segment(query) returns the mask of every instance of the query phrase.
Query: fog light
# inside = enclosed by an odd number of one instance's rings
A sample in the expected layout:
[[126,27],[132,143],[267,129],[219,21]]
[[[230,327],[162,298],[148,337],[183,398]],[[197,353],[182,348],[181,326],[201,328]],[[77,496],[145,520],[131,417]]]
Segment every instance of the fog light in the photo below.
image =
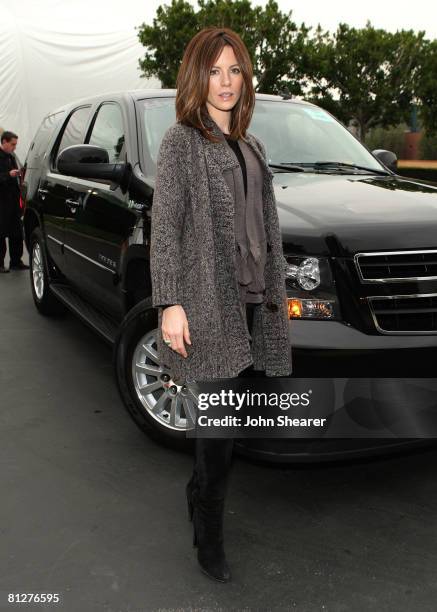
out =
[[302,311],[301,300],[295,299],[288,299],[288,306],[289,318],[300,318],[302,315]]
[[288,314],[289,318],[299,319],[300,318],[327,319],[333,318],[334,313],[333,304],[328,300],[306,299],[292,298],[288,298]]

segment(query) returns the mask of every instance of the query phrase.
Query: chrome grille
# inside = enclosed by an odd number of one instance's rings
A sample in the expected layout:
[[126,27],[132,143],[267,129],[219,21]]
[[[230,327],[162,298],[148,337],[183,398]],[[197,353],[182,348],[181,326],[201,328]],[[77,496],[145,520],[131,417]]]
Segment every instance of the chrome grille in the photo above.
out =
[[433,334],[437,333],[437,293],[429,294],[402,295],[384,296],[372,296],[367,298],[369,303],[372,316],[377,330],[382,333],[391,334]]
[[400,282],[422,280],[437,280],[437,250],[412,250],[408,251],[403,251],[360,253],[355,254],[354,259],[361,283],[385,283]]

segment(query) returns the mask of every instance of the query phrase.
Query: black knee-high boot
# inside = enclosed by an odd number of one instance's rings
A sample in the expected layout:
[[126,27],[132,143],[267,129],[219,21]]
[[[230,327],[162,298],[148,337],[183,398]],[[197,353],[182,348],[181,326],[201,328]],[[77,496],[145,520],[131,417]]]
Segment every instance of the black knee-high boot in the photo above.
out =
[[225,557],[223,531],[224,508],[229,474],[232,459],[233,439],[211,438],[196,438],[196,459],[194,473],[196,485],[192,494],[194,536],[193,545],[197,547],[197,557],[202,570],[209,576],[223,582],[230,580],[230,571]]
[[[210,577],[223,582],[229,581],[231,577],[230,571],[225,557],[223,531],[224,507],[229,473],[232,461],[233,438],[196,438],[195,451],[195,462],[192,476],[186,487],[186,491],[188,503],[189,517],[193,521],[194,533],[193,545],[198,547],[198,559],[201,569]],[[253,305],[246,307],[246,314],[249,332],[251,332],[253,317]],[[246,374],[247,369],[238,374],[242,377]]]

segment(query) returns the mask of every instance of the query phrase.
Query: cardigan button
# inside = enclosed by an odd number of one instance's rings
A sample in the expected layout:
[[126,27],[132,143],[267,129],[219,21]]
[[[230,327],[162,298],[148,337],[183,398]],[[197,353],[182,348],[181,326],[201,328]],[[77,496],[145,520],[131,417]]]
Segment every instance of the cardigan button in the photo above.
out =
[[278,310],[278,305],[274,303],[270,302],[268,302],[267,301],[266,306],[271,312],[277,312]]

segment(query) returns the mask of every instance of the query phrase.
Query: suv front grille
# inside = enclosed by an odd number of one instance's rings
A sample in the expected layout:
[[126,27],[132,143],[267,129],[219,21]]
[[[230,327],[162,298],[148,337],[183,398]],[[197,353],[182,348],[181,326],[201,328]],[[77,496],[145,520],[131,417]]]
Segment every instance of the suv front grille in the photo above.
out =
[[371,313],[377,330],[382,333],[415,334],[430,334],[437,333],[437,293],[430,294],[410,295],[376,296],[368,297]]
[[383,283],[400,282],[420,280],[437,280],[437,250],[416,250],[414,251],[397,251],[387,252],[357,253],[354,257],[355,264],[362,283]]

